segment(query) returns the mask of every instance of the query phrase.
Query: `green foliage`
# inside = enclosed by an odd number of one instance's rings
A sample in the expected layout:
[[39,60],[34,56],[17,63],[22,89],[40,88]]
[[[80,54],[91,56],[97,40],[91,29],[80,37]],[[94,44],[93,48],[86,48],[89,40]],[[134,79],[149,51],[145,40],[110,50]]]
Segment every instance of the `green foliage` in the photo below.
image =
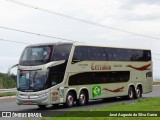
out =
[[[158,114],[159,114],[160,110],[160,98],[151,98],[149,99],[138,99],[137,102],[131,104],[127,104],[126,102],[126,104],[122,103],[123,104],[117,104],[106,106],[104,106],[104,108],[93,109],[93,111],[97,111],[97,113],[98,115],[98,112],[103,111],[107,111],[105,112],[110,111],[111,113],[111,111],[115,112],[113,111],[118,111],[124,113],[121,111],[128,111],[135,113],[133,112],[137,113],[136,112],[140,113],[145,111],[147,112],[156,111],[158,112],[154,112]],[[82,113],[79,111],[77,112],[75,112],[75,114],[70,113],[63,115],[63,117],[59,116],[61,117],[44,118],[40,119],[43,120],[56,120],[54,119],[59,120],[84,120],[82,119],[87,120],[160,120],[160,118],[158,117],[143,117],[139,116],[135,117],[107,117],[109,116],[103,117],[68,117],[70,116],[78,116]],[[85,114],[83,111],[83,115],[85,116]],[[84,107],[85,110],[84,111],[87,109]],[[95,112],[94,114],[96,114]],[[67,117],[65,117],[66,115]]]
[[9,76],[6,74],[0,73],[0,89],[14,88],[16,87],[16,76],[12,74],[13,75]]
[[15,96],[17,94],[15,92],[11,93],[12,92],[8,92],[6,93],[0,93],[0,97],[9,96]]
[[154,80],[153,85],[160,85],[160,81],[155,81]]

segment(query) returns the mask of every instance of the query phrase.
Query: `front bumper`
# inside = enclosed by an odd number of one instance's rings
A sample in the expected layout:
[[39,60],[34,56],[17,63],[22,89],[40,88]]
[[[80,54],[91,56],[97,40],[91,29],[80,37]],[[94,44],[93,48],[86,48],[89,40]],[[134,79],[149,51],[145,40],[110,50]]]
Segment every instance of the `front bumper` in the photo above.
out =
[[36,95],[37,96],[27,95],[22,95],[24,96],[20,95],[17,94],[17,98],[16,101],[18,105],[48,105],[49,103],[49,99],[47,98],[49,98],[48,94],[46,94],[42,96]]

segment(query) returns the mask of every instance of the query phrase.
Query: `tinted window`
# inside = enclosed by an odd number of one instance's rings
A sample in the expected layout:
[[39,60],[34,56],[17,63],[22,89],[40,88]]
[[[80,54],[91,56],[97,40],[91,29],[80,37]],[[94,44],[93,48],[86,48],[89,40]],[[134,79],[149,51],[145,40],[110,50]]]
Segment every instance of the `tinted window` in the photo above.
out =
[[97,60],[101,61],[105,60],[112,61],[150,61],[151,59],[151,51],[147,50],[142,50],[130,49],[114,48],[95,47],[85,46],[79,46],[75,48],[74,57],[73,56],[73,61],[77,61],[92,60]]
[[55,66],[49,68],[49,76],[47,82],[47,86],[50,87],[58,84],[62,82],[64,77],[65,72],[67,63],[67,60],[65,63]]
[[89,60],[106,60],[107,58],[107,54],[105,53],[105,49],[104,48],[96,47],[88,47],[89,53]]
[[76,61],[83,61],[81,60],[85,61],[83,60],[89,60],[89,58],[88,47],[83,46],[81,47],[76,47],[74,53],[73,60]]
[[89,72],[81,73],[74,75],[69,78],[69,83],[67,83],[71,86],[74,85],[79,85],[94,84],[110,83],[122,82],[126,82],[129,81],[130,77],[130,72],[128,71],[116,71],[112,72]]
[[45,64],[51,60],[51,58],[53,46],[49,46],[51,45],[47,46],[34,46],[26,47],[21,56],[19,63],[21,65],[28,65],[28,66]]
[[53,61],[64,60],[68,60],[72,45],[66,44],[64,45],[59,45],[55,46],[55,49],[53,53],[53,58],[52,59]]

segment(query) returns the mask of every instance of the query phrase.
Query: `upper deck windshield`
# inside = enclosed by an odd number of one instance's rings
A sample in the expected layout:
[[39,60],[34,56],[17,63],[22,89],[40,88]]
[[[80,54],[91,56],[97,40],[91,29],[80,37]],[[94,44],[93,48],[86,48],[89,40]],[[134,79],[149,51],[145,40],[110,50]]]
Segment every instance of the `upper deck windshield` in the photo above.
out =
[[20,65],[27,65],[25,66],[29,65],[27,66],[37,65],[41,65],[46,63],[50,61],[52,53],[53,46],[49,45],[50,46],[38,46],[26,47],[22,54],[21,58],[20,59]]

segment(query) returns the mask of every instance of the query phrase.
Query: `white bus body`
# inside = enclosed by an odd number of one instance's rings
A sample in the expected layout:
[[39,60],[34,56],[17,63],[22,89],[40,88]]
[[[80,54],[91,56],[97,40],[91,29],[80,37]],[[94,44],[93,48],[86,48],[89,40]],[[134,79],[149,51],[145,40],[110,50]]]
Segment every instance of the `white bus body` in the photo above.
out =
[[149,50],[122,48],[107,47],[87,45],[83,44],[71,43],[55,43],[51,44],[45,44],[33,45],[26,47],[22,54],[21,58],[18,65],[17,84],[17,104],[22,105],[37,105],[42,108],[48,105],[54,105],[58,104],[65,103],[67,107],[72,107],[75,101],[80,105],[85,105],[89,100],[94,99],[101,99],[105,98],[122,96],[126,96],[131,99],[142,97],[142,93],[147,93],[152,91],[152,68],[151,51]]

